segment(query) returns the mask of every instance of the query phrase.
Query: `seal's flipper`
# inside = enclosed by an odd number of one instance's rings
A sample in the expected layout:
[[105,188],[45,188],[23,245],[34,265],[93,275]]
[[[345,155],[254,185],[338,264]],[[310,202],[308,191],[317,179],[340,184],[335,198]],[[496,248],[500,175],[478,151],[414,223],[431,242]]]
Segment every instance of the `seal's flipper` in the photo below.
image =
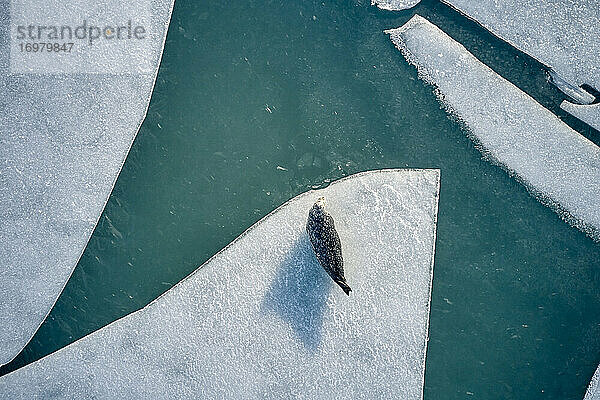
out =
[[345,281],[336,281],[337,284],[343,289],[345,293],[349,296],[349,295],[352,290],[349,286]]

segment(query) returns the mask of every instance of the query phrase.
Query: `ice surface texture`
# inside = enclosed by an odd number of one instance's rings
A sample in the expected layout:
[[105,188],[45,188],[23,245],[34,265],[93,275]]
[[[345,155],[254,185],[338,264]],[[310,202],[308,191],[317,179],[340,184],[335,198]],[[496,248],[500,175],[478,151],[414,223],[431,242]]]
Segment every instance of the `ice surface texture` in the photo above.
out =
[[387,10],[394,11],[409,9],[420,3],[421,0],[371,0],[371,4],[376,6],[381,9]]
[[[586,84],[600,90],[600,42],[598,35],[600,28],[600,4],[597,0],[442,0],[478,22],[497,36],[551,68],[560,77],[576,87]],[[600,126],[600,106],[587,106],[580,112],[574,111],[583,108],[579,105],[563,103],[561,107],[598,130]]]
[[[0,399],[65,398],[138,399],[153,398],[253,399],[266,398],[348,399],[369,398],[422,399],[440,174],[438,170],[384,170],[358,174],[334,183],[325,189],[308,192],[293,199],[260,221],[192,274],[149,305],[38,361],[0,378]],[[348,298],[317,262],[305,230],[308,211],[319,196],[325,196],[341,239],[347,279],[353,290]]]
[[600,365],[599,365],[592,378],[586,393],[584,400],[600,400]]
[[600,236],[600,210],[597,205],[600,194],[600,148],[576,132],[529,96],[479,61],[462,46],[424,18],[416,15],[402,27],[388,31],[392,40],[410,62],[416,66],[422,79],[436,86],[436,93],[447,109],[465,124],[471,136],[484,152],[513,172],[544,202],[552,206],[572,223],[596,239]]
[[594,128],[600,131],[600,104],[581,105],[572,103],[564,100],[561,104],[561,108],[568,112],[577,118],[585,122]]
[[72,272],[99,218],[130,147],[146,112],[153,86],[171,13],[172,0],[153,0],[152,5],[152,45],[154,70],[148,74],[137,73],[116,75],[106,74],[10,74],[7,33],[9,12],[7,1],[0,5],[1,34],[0,48],[0,105],[2,112],[2,128],[0,132],[0,366],[15,357],[31,338],[52,307]]

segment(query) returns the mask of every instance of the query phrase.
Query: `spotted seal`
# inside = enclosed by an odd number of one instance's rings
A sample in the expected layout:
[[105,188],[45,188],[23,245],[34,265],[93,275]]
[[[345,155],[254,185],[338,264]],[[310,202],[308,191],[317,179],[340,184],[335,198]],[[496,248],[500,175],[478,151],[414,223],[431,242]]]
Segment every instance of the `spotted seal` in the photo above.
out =
[[306,228],[313,249],[320,264],[330,276],[344,291],[348,296],[351,291],[351,289],[347,283],[344,274],[342,252],[340,239],[335,227],[333,219],[329,213],[325,209],[325,198],[321,196],[312,207],[309,212]]

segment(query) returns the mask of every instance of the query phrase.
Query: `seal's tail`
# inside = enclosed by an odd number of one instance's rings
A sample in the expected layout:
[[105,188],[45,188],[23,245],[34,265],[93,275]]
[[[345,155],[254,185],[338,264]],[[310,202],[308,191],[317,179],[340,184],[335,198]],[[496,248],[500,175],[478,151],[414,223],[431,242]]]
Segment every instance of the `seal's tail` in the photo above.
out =
[[349,295],[352,290],[347,283],[343,280],[336,281],[336,283],[342,288],[345,293],[349,296]]

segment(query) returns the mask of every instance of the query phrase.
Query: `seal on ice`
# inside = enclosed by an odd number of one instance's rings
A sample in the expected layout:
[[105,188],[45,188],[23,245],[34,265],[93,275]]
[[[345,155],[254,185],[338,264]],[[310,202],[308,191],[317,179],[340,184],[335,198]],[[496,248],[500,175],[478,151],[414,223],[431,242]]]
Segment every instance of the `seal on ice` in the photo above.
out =
[[351,291],[351,289],[347,283],[344,274],[342,252],[340,239],[335,227],[333,219],[329,213],[325,209],[325,198],[321,196],[312,207],[309,212],[306,230],[309,236],[312,247],[320,264],[330,276],[344,291],[348,296]]

